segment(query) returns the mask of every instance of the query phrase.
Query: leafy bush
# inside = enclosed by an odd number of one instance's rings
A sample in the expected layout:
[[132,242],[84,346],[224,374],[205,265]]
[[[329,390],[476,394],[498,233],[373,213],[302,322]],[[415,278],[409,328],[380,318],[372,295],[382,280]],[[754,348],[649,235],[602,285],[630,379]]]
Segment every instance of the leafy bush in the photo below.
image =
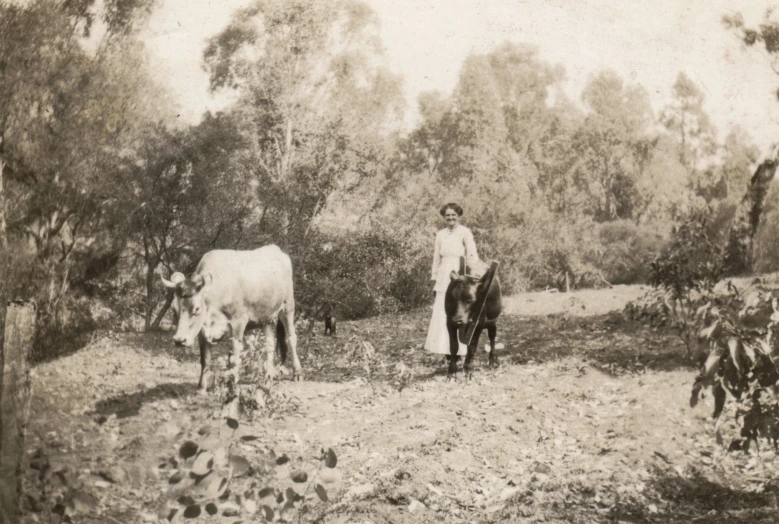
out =
[[671,244],[650,264],[650,284],[656,287],[661,287],[672,292],[675,299],[682,297],[691,290],[710,290],[718,280],[722,271],[722,263],[721,248],[715,233],[711,228],[710,213],[706,210],[692,213],[687,219],[674,233]]
[[713,296],[701,306],[701,316],[705,317],[707,325],[700,333],[700,338],[708,344],[709,352],[702,370],[695,380],[690,401],[691,406],[696,406],[701,390],[711,387],[715,403],[713,416],[718,419],[723,412],[729,392],[735,402],[735,416],[741,433],[730,442],[729,450],[741,450],[748,451],[751,444],[758,445],[759,439],[766,439],[776,447],[779,442],[779,400],[778,394],[779,378],[777,343],[777,330],[779,326],[779,301],[770,293],[753,289],[742,291],[729,284],[727,293]]
[[[340,489],[341,475],[336,468],[339,459],[332,448],[324,449],[314,458],[298,457],[294,460],[284,453],[277,455],[275,451],[264,446],[258,436],[239,430],[239,420],[228,418],[218,424],[205,424],[195,430],[181,433],[176,452],[157,466],[160,495],[153,507],[143,508],[144,521],[163,520],[180,522],[204,516],[221,517],[245,517],[253,520],[262,517],[262,521],[298,521],[305,515],[313,519],[322,517],[330,501],[330,492]],[[90,493],[83,472],[65,468],[55,469],[43,448],[31,455],[30,467],[40,472],[34,486],[26,495],[28,505],[51,522],[78,522],[86,515],[100,515],[102,510],[97,498]]]
[[305,249],[293,254],[297,303],[312,316],[319,316],[326,304],[332,304],[338,309],[340,318],[353,319],[411,309],[426,303],[432,295],[429,274],[432,255],[417,241],[412,238],[404,238],[379,228],[366,232],[355,232],[338,236],[319,236],[312,239]]
[[649,281],[650,275],[650,266],[648,262],[660,253],[665,244],[665,239],[656,229],[643,226],[638,226],[630,220],[617,220],[600,224],[598,231],[598,237],[599,243],[597,255],[593,257],[592,264],[601,270],[606,280],[613,284],[626,284],[643,283]]

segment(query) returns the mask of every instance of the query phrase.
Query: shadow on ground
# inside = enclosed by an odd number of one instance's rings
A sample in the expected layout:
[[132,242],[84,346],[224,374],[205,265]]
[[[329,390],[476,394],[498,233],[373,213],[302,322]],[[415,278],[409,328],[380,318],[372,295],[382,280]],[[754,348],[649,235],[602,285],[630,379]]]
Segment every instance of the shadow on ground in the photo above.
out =
[[[505,348],[497,352],[502,364],[542,363],[570,357],[578,357],[610,374],[639,373],[649,370],[666,371],[681,369],[695,369],[696,364],[688,359],[686,350],[680,339],[672,331],[651,328],[625,319],[620,312],[588,317],[575,317],[564,315],[552,315],[540,317],[505,316],[500,319],[498,329],[498,341],[504,344]],[[407,366],[417,369],[415,380],[422,380],[446,374],[446,364],[442,356],[432,355],[422,349],[427,329],[428,311],[417,311],[395,316],[386,316],[341,324],[339,337],[327,337],[320,334],[299,334],[302,363],[308,377],[314,380],[336,382],[366,375],[366,371],[354,363],[356,359],[344,357],[352,352],[357,341],[369,341],[378,355],[378,359],[384,361],[384,370],[373,370],[373,378],[391,378],[394,365],[401,361]],[[481,339],[475,362],[477,372],[487,372],[487,356],[482,348],[486,341],[485,333]]]
[[[776,496],[779,487],[769,482],[758,492],[747,486],[739,487],[729,486],[725,478],[710,478],[697,471],[683,477],[672,469],[656,467],[642,492],[615,490],[614,500],[593,500],[585,489],[576,489],[575,483],[548,482],[537,486],[510,499],[496,521],[514,521],[543,515],[542,520],[558,522],[581,523],[601,522],[686,524],[692,522],[719,524],[731,523],[760,524],[776,523],[779,515],[776,505]],[[535,490],[549,494],[541,497],[534,496]]]
[[[681,339],[668,329],[650,327],[625,319],[620,311],[606,314],[584,317],[558,314],[528,317],[508,315],[501,317],[498,326],[498,339],[505,347],[497,352],[501,363],[518,365],[547,362],[576,356],[609,374],[640,373],[650,370],[661,371],[696,368],[697,364],[689,359]],[[298,352],[307,379],[326,382],[340,382],[369,375],[368,370],[361,362],[362,355],[354,349],[362,342],[369,342],[375,352],[371,374],[373,380],[390,380],[395,366],[399,361],[416,370],[414,380],[424,380],[446,374],[446,364],[442,357],[422,350],[427,331],[429,311],[422,310],[340,323],[338,337],[323,335],[318,325],[313,329],[298,332]],[[171,333],[160,333],[132,335],[132,344],[141,346],[153,354],[164,354],[177,360],[190,362],[199,360],[199,349],[177,347],[171,343]],[[476,373],[487,372],[487,355],[482,349],[487,340],[486,332],[481,338],[475,361]],[[230,351],[227,343],[218,343],[213,350],[215,358]]]
[[107,417],[114,414],[118,418],[124,418],[138,415],[140,410],[143,405],[157,401],[169,399],[179,399],[190,395],[196,391],[196,384],[169,383],[158,385],[152,388],[132,393],[125,393],[99,401],[95,407],[94,413],[98,415]]

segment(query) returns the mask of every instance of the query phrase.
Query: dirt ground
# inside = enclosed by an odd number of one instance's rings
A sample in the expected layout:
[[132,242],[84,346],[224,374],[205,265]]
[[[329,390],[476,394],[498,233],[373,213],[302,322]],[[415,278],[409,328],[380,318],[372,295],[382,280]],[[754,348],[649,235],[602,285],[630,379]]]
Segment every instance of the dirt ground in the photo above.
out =
[[[229,426],[220,416],[219,397],[195,394],[199,363],[194,353],[172,347],[169,334],[107,334],[77,353],[36,367],[28,449],[26,522],[169,522],[264,522],[274,507],[273,519],[345,523],[501,522],[777,522],[777,459],[773,449],[764,448],[757,454],[725,453],[733,428],[728,411],[716,437],[710,397],[693,410],[687,404],[696,371],[675,336],[626,322],[618,312],[642,291],[638,286],[577,293],[537,293],[508,298],[499,329],[501,368],[489,371],[482,350],[473,380],[447,381],[444,363],[421,350],[430,311],[339,324],[339,337],[322,337],[321,326],[301,331],[299,345],[306,377],[301,383],[283,379],[273,390],[271,404]],[[206,483],[196,476],[198,457],[213,457],[225,450],[245,458],[249,470],[230,459],[230,482],[187,499],[181,498]],[[187,459],[182,455],[187,439],[197,443],[199,454]],[[324,466],[320,453],[331,447],[336,468]],[[186,506],[198,506],[199,516],[187,519]],[[185,493],[182,471],[194,479]],[[204,503],[209,496],[214,500],[212,517]],[[316,496],[319,483],[327,497]]]

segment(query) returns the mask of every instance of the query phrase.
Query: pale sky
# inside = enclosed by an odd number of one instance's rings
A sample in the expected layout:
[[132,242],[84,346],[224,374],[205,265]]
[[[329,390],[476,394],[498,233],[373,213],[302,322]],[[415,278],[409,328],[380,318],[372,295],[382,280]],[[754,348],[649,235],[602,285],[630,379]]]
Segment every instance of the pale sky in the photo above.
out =
[[[758,0],[462,0],[366,0],[381,19],[381,35],[388,67],[402,76],[410,108],[415,108],[418,93],[432,89],[451,94],[464,59],[472,52],[486,53],[506,41],[535,44],[543,60],[564,66],[567,76],[565,91],[576,101],[590,76],[605,67],[615,70],[626,82],[639,84],[647,90],[657,112],[668,101],[677,73],[684,72],[706,92],[705,108],[723,136],[734,123],[745,127],[762,148],[779,141],[779,101],[774,94],[779,86],[779,76],[772,71],[767,55],[753,48],[745,50],[734,35],[725,30],[720,21],[725,13],[743,12],[748,25],[756,26],[771,3]],[[217,109],[230,101],[224,97],[214,100],[207,93],[207,77],[200,64],[206,40],[225,26],[236,8],[248,4],[249,0],[162,0],[163,5],[153,17],[148,40],[160,80],[168,83],[181,104],[181,119],[195,123],[206,108]]]

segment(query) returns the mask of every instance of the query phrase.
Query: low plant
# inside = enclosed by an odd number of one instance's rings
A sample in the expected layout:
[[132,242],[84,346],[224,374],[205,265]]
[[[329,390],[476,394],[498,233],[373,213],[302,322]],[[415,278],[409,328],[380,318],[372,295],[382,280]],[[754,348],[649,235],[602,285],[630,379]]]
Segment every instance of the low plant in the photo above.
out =
[[756,289],[739,290],[729,283],[727,293],[711,296],[699,309],[698,313],[706,322],[706,326],[699,333],[700,340],[708,346],[708,355],[700,373],[695,379],[689,404],[695,407],[703,389],[711,388],[714,401],[713,417],[719,421],[729,396],[735,404],[735,416],[740,432],[729,444],[729,450],[749,450],[752,444],[759,448],[759,440],[764,439],[773,444],[775,450],[779,441],[779,378],[777,344],[777,330],[779,326],[779,300],[768,292]]

